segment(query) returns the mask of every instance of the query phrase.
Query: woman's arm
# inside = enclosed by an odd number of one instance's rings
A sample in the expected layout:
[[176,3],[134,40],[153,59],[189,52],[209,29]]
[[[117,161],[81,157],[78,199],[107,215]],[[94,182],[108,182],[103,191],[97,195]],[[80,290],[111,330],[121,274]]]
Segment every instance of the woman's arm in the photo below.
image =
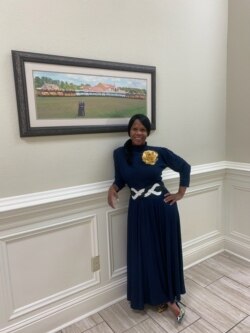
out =
[[108,191],[108,204],[113,208],[115,208],[115,203],[119,200],[118,197],[118,193],[125,185],[121,172],[121,162],[118,162],[122,159],[120,158],[122,153],[121,149],[117,148],[113,153],[114,164],[115,174],[115,178],[113,183],[110,187]]
[[179,188],[177,193],[166,193],[164,196],[164,201],[169,204],[172,205],[177,201],[182,199],[184,197],[186,190],[189,185],[190,181],[190,177],[191,167],[184,159],[174,153],[170,150],[166,148],[162,148],[161,152],[162,152],[163,159],[165,160],[166,164],[166,166],[179,173],[180,177],[179,184]]

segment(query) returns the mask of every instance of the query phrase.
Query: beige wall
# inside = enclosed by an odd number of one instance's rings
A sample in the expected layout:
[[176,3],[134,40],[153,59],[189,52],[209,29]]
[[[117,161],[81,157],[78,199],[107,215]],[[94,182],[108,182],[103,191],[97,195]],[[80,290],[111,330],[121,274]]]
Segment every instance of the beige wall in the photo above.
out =
[[250,0],[229,0],[228,56],[228,78],[227,83],[228,87],[227,98],[227,140],[226,144],[227,150],[226,156],[227,160],[250,163],[250,150],[249,146],[250,140],[250,38]]
[[167,146],[186,158],[193,165],[225,160],[226,71],[227,21],[227,0],[157,0],[129,0],[125,1],[109,0],[102,1],[92,0],[53,1],[11,0],[0,2],[0,77],[0,111],[1,115],[0,130],[0,198],[92,183],[113,179],[112,150],[126,140],[126,134],[119,133],[26,138],[20,138],[19,132],[11,55],[11,49],[32,52],[156,66],[157,70],[157,129],[150,138],[150,143]]

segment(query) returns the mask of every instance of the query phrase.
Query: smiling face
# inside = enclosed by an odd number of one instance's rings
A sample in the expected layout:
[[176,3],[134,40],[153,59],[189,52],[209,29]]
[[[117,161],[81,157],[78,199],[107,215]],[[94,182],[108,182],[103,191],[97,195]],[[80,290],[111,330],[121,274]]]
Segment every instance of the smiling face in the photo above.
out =
[[137,119],[136,119],[132,125],[129,134],[133,145],[144,145],[147,137],[148,136],[146,127]]

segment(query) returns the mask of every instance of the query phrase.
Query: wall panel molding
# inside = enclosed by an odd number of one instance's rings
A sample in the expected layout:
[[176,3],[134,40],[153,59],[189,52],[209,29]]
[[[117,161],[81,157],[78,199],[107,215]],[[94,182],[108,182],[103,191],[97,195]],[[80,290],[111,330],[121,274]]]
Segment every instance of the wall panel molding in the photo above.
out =
[[[30,228],[24,231],[13,231],[8,234],[0,236],[2,269],[1,272],[5,288],[5,296],[3,300],[4,306],[8,315],[8,320],[12,320],[28,313],[31,313],[40,308],[44,307],[81,292],[100,283],[100,272],[91,272],[91,258],[98,255],[98,245],[96,216],[92,216],[88,216],[55,221],[45,226],[30,226]],[[32,268],[39,271],[42,259],[46,269],[46,259],[54,255],[54,260],[64,255],[55,251],[52,253],[55,243],[50,244],[48,239],[53,233],[53,239],[61,240],[63,241],[70,228],[73,232],[72,237],[77,233],[82,232],[88,232],[89,242],[89,268],[85,268],[89,270],[87,279],[81,281],[68,287],[41,298],[27,303],[27,300],[17,295],[19,287],[28,288],[32,280],[40,276],[37,272],[29,282],[29,277],[26,271]],[[42,254],[47,250],[37,247],[37,243],[42,236],[40,243],[51,251],[51,256],[45,253],[46,257]],[[48,271],[44,273],[49,275],[56,262],[52,261],[48,263]],[[59,270],[54,270],[54,279],[60,280]],[[19,258],[23,265],[16,267],[16,257]],[[55,237],[54,234],[63,232],[65,236]],[[38,252],[40,249],[39,257],[36,253],[32,254],[32,250]],[[76,254],[78,248],[72,250],[72,254]],[[32,260],[33,267],[26,262]],[[65,262],[67,265],[67,258],[62,258]],[[75,246],[70,243],[70,238],[68,246]],[[19,255],[22,250],[23,254]],[[77,228],[76,232],[73,228]],[[86,261],[86,258],[81,259]],[[30,242],[34,239],[33,243]],[[22,268],[26,267],[26,270]],[[60,271],[65,272],[65,270]]]
[[124,277],[127,270],[126,265],[126,252],[127,230],[126,222],[127,216],[127,207],[123,207],[107,213],[107,241],[109,245],[108,263],[109,267],[109,278],[110,280],[114,278],[120,277]]
[[[115,210],[111,210],[107,203],[107,190],[112,181],[97,183],[0,199],[0,333],[44,333],[61,328],[102,308],[126,296],[126,230],[127,206],[129,191],[125,189],[119,194],[120,200]],[[184,198],[179,204],[182,226],[184,267],[189,267],[223,250],[232,252],[239,256],[250,260],[250,237],[246,229],[249,217],[250,179],[250,164],[222,161],[192,167],[191,184]],[[178,173],[168,170],[163,173],[163,180],[172,192],[178,187]],[[37,290],[37,284],[33,282],[43,278],[42,270],[47,265],[51,275],[48,285],[41,280],[41,290]],[[100,270],[92,273],[91,258],[100,254]],[[62,274],[55,267],[55,263],[60,260],[60,252],[63,256]],[[28,293],[23,292],[22,288],[27,289]],[[26,260],[29,256],[30,263]]]
[[228,250],[248,259],[250,259],[250,231],[249,227],[250,205],[249,206],[250,198],[250,168],[245,164],[237,164],[235,169],[231,168],[226,171],[225,181],[226,189],[225,198],[227,210],[226,213],[225,234],[225,248]]

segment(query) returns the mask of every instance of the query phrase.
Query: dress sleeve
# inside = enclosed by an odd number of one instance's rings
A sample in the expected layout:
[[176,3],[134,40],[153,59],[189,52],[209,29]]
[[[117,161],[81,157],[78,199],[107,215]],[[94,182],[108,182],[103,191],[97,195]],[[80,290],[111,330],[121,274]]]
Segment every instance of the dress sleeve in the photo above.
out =
[[190,182],[190,178],[191,166],[182,158],[174,153],[170,150],[166,148],[162,148],[162,156],[165,162],[167,167],[168,167],[176,172],[178,172],[180,176],[180,186],[187,187],[188,187]]
[[125,185],[125,182],[121,174],[121,160],[119,155],[120,155],[118,150],[115,150],[113,154],[114,163],[115,173],[115,178],[113,184],[114,184],[119,188],[119,192]]

